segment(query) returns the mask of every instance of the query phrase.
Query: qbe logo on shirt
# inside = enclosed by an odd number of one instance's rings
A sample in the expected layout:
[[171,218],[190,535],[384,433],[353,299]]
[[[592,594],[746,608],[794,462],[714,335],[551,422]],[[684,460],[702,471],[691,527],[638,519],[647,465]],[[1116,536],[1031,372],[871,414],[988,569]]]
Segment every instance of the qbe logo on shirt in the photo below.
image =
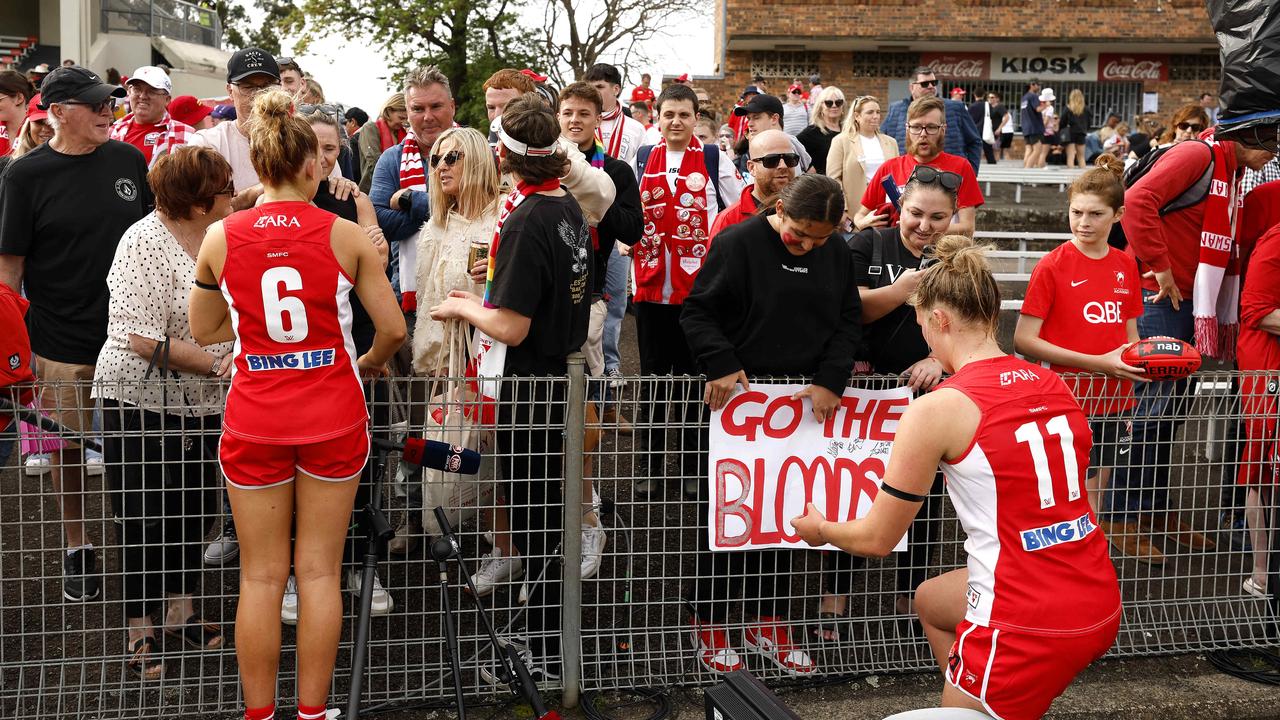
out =
[[126,178],[120,178],[115,181],[114,188],[117,195],[122,199],[128,202],[136,200],[138,196],[137,188],[133,180]]

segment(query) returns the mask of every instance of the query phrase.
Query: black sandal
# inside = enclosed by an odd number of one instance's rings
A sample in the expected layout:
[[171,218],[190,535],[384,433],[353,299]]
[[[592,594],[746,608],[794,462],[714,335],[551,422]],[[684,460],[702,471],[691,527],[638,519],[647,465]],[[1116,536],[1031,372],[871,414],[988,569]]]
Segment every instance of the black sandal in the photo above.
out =
[[165,634],[181,639],[188,645],[202,650],[214,650],[223,646],[223,635],[219,626],[209,622],[196,615],[188,617],[183,625],[176,627],[165,626],[164,630]]
[[131,656],[126,662],[126,666],[135,676],[145,679],[155,679],[161,677],[164,673],[164,664],[158,655],[156,638],[152,636],[145,636],[134,641],[130,646]]

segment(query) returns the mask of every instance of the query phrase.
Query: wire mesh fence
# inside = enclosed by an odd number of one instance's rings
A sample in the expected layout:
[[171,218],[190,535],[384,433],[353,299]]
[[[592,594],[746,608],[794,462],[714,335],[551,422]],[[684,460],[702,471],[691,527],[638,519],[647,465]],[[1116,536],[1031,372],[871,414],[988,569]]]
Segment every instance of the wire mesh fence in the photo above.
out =
[[[912,590],[924,579],[964,565],[963,535],[941,484],[913,526],[908,550],[876,561],[823,552],[709,553],[706,548],[708,414],[700,378],[634,377],[611,381],[572,378],[505,380],[498,405],[477,404],[461,382],[393,377],[367,387],[373,437],[399,442],[409,433],[472,444],[486,456],[477,476],[462,476],[410,467],[395,453],[371,456],[355,506],[365,505],[378,478],[388,518],[400,534],[379,564],[363,697],[366,706],[448,700],[453,690],[442,620],[442,591],[457,611],[463,687],[469,698],[502,695],[486,678],[493,658],[476,607],[490,612],[501,635],[526,637],[560,676],[568,698],[580,690],[709,684],[717,677],[699,662],[694,632],[715,623],[750,670],[770,683],[785,682],[793,673],[747,646],[744,636],[759,617],[775,618],[823,675],[931,670],[935,663],[912,612]],[[80,383],[44,389],[45,414],[74,430],[62,437],[11,427],[0,438],[0,716],[93,718],[231,714],[240,709],[234,630],[240,576],[216,456],[221,392],[169,382],[160,392],[167,409],[139,410],[114,398],[139,396]],[[1125,618],[1112,655],[1140,655],[1273,645],[1277,618],[1270,603],[1244,586],[1246,579],[1265,582],[1274,449],[1276,381],[1266,376],[1213,370],[1161,387],[1166,400],[1155,415],[1147,401],[1094,428],[1102,462],[1113,467],[1106,490],[1091,484],[1120,578]],[[333,691],[335,705],[349,688],[363,520],[354,508],[343,581],[346,613]],[[481,598],[471,598],[452,563],[445,588],[427,547],[438,528],[424,510],[446,506]],[[296,628],[282,626],[281,704],[294,697]],[[851,383],[866,390],[897,387],[897,377],[864,376]],[[153,661],[141,661],[136,642],[154,636]],[[1242,472],[1261,481],[1254,494],[1236,482]],[[78,445],[99,443],[105,459]],[[296,617],[283,596],[282,621]]]

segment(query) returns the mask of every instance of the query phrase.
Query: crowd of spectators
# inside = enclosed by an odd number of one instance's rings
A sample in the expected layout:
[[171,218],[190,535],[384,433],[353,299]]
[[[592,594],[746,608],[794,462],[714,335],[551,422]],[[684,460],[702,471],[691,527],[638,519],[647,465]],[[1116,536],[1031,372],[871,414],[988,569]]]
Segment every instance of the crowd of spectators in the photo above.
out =
[[[909,77],[910,97],[890,103],[807,78],[772,96],[757,78],[721,122],[687,78],[653,89],[646,74],[623,105],[623,75],[614,65],[598,64],[561,91],[530,70],[502,69],[483,84],[489,127],[461,128],[449,79],[435,67],[412,68],[374,115],[333,103],[296,61],[249,47],[228,61],[225,98],[209,101],[178,95],[166,68],[142,66],[117,85],[73,64],[32,79],[12,70],[0,74],[0,282],[27,298],[26,322],[43,411],[74,434],[92,435],[97,407],[121,545],[129,667],[147,679],[164,674],[157,630],[204,649],[219,648],[224,636],[199,610],[200,564],[234,561],[238,543],[212,446],[182,437],[212,437],[221,426],[224,395],[213,379],[231,376],[233,345],[197,341],[186,304],[207,230],[228,216],[271,201],[254,140],[255,103],[283,88],[315,147],[315,207],[355,223],[376,251],[411,332],[390,370],[435,379],[451,373],[451,329],[473,330],[506,348],[504,376],[565,376],[568,354],[582,350],[592,375],[590,416],[609,432],[634,433],[636,494],[660,497],[672,482],[690,502],[707,502],[705,418],[756,375],[804,376],[815,415],[822,421],[854,371],[900,375],[916,392],[928,392],[944,378],[908,302],[939,239],[979,228],[979,165],[1006,157],[1019,115],[1026,168],[1042,167],[1055,144],[1073,167],[1099,164],[1073,186],[1068,215],[1073,238],[1036,268],[1017,332],[1018,349],[1065,372],[1081,369],[1111,375],[1109,382],[1075,389],[1095,420],[1095,442],[1129,443],[1120,413],[1132,414],[1133,458],[1098,457],[1087,490],[1117,550],[1152,565],[1164,562],[1160,536],[1200,551],[1214,542],[1182,519],[1168,492],[1169,453],[1182,386],[1148,382],[1118,360],[1119,348],[1143,336],[1166,335],[1204,341],[1197,327],[1240,324],[1240,367],[1274,370],[1279,310],[1267,270],[1245,272],[1243,303],[1201,247],[1202,232],[1228,237],[1260,269],[1276,262],[1273,154],[1212,138],[1216,109],[1201,102],[1180,107],[1165,123],[1109,116],[1098,129],[1079,89],[1059,109],[1054,91],[1032,81],[1015,109],[993,91],[967,106],[961,92],[943,100],[935,72],[919,67]],[[498,402],[499,506],[480,521],[494,538],[476,573],[480,595],[527,584],[527,648],[540,679],[558,676],[561,566],[553,560],[562,530],[564,384],[510,383]],[[733,612],[746,616],[745,644],[787,672],[804,676],[818,667],[788,625],[792,552],[711,553],[701,532],[692,602],[699,660],[717,673],[743,666],[724,625]],[[64,597],[83,602],[101,595],[100,563],[84,522],[85,453],[72,439],[51,450],[46,466],[62,519]],[[1087,346],[1072,342],[1095,328],[1061,323],[1066,267],[1114,278],[1125,296]],[[646,383],[635,427],[614,402],[626,386],[620,328],[628,310],[635,316],[640,374],[706,376],[705,386]],[[910,532],[910,553],[895,587],[898,611],[911,612],[941,509],[940,477]],[[825,556],[817,639],[838,640],[857,559],[842,553]],[[585,478],[582,577],[596,573],[608,539],[598,520],[599,497]],[[1250,476],[1246,516],[1260,549],[1269,488]],[[1166,206],[1207,171],[1222,183],[1195,202],[1168,213]],[[353,300],[353,347],[363,356],[375,341],[370,316]],[[285,623],[299,619],[298,580],[284,573],[277,596]],[[1120,170],[1159,149],[1160,170],[1124,189]],[[411,512],[391,549],[409,553],[427,531]],[[395,592],[375,576],[374,614],[392,612]],[[1263,557],[1246,580],[1245,591],[1266,594]],[[1260,415],[1275,415],[1258,388],[1241,388]],[[1229,330],[1204,354],[1231,359]],[[1114,225],[1130,240],[1129,252],[1107,246]],[[218,538],[201,554],[209,518],[219,518]],[[365,392],[386,405],[386,382],[372,381]],[[1248,431],[1257,443],[1275,432],[1265,423]],[[1129,397],[1119,405],[1095,405],[1100,395]],[[1227,200],[1246,192],[1241,217]],[[348,571],[345,586],[358,593],[360,577]],[[1272,456],[1250,444],[1256,466]],[[783,341],[806,336],[806,353]]]

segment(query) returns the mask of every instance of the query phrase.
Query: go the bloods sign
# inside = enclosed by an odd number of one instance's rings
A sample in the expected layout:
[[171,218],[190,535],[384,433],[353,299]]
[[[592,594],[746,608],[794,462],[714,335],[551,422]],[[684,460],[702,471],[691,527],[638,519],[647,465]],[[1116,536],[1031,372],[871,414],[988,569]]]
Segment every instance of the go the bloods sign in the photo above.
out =
[[1160,82],[1168,81],[1169,75],[1169,57],[1165,55],[1133,55],[1101,53],[1098,62],[1098,80],[1105,82],[1141,82],[1145,81]]
[[[717,551],[776,548],[812,548],[795,534],[789,520],[803,513],[809,501],[814,503],[830,521],[842,521],[865,516],[880,489],[898,422],[911,401],[911,389],[874,390],[846,389],[836,412],[823,423],[815,421],[809,401],[791,399],[803,385],[759,385],[735,395],[723,409],[712,413],[709,453],[711,502],[707,511],[710,549]],[[895,551],[906,550],[906,536],[895,546]],[[837,550],[832,544],[813,549]]]
[[957,52],[955,53],[921,53],[921,65],[931,68],[938,79],[961,80],[974,80],[989,79],[991,53],[969,53]]

